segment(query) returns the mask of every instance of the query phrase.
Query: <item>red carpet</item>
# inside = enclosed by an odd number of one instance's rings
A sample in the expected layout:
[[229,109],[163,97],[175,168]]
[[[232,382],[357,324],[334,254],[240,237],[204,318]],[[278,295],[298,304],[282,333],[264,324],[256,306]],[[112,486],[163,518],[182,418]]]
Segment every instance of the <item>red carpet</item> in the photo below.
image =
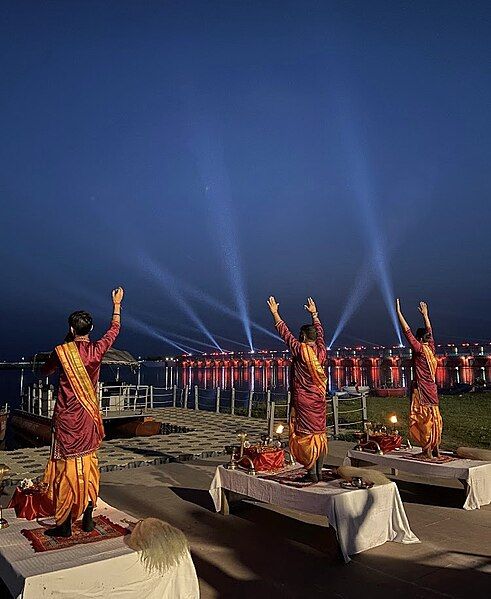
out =
[[96,527],[92,532],[88,533],[82,531],[81,526],[81,521],[72,525],[72,536],[69,538],[57,538],[49,537],[44,534],[46,528],[24,529],[21,532],[31,543],[36,552],[41,552],[72,547],[76,545],[102,541],[130,534],[130,530],[112,522],[109,518],[101,515],[94,518]]
[[435,457],[429,458],[423,457],[421,453],[417,454],[410,453],[406,452],[394,452],[387,453],[386,455],[392,456],[409,460],[423,462],[428,463],[442,464],[462,459],[461,458],[443,454],[436,458]]
[[[318,483],[309,482],[305,482],[301,480],[308,472],[303,468],[298,468],[298,469],[286,471],[284,472],[271,475],[262,475],[258,477],[264,479],[299,488],[308,487]],[[322,474],[322,482],[329,482],[339,478],[335,472],[335,470],[327,469],[323,469]]]

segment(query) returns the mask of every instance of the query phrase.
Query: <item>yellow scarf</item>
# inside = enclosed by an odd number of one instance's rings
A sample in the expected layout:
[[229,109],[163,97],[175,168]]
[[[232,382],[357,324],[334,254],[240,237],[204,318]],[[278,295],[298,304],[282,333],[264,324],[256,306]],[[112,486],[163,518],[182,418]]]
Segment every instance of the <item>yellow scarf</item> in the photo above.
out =
[[422,343],[422,349],[424,354],[434,382],[435,382],[436,378],[436,370],[438,363],[437,359],[434,353],[430,347],[428,343]]
[[89,376],[80,356],[78,349],[75,342],[68,342],[55,348],[61,364],[76,397],[95,422],[102,440],[104,433],[102,418],[100,413],[99,402],[98,398]]
[[312,347],[305,343],[301,343],[301,351],[303,360],[306,364],[312,377],[315,386],[324,394],[326,393],[327,385],[327,376]]

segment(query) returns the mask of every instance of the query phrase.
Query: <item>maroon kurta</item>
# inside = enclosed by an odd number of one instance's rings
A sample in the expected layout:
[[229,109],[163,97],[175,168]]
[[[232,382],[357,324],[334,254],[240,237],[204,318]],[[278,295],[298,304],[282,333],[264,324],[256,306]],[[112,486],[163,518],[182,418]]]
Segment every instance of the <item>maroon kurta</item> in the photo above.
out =
[[[290,384],[292,396],[292,405],[295,409],[295,430],[299,433],[324,433],[326,429],[326,396],[315,383],[308,364],[303,360],[301,348],[303,344],[294,337],[284,322],[280,321],[276,326],[280,335],[288,347],[292,356],[291,377]],[[326,359],[327,351],[324,339],[324,333],[320,321],[316,320],[314,324],[317,331],[317,341],[311,346],[319,361],[322,366]]]
[[[439,405],[438,391],[436,383],[433,378],[427,359],[423,351],[422,343],[417,340],[409,328],[404,333],[406,338],[410,345],[412,350],[412,361],[414,374],[414,378],[412,383],[413,387],[417,387],[420,395],[420,403],[423,405]],[[426,330],[432,335],[428,345],[435,354],[435,346],[431,329]]]
[[[53,417],[53,424],[55,435],[55,459],[63,459],[85,455],[97,450],[102,440],[94,421],[76,397],[68,380],[62,368],[61,370],[56,401]],[[113,320],[110,327],[106,333],[100,340],[93,342],[88,340],[76,341],[80,356],[95,389],[97,389],[102,359],[104,355],[114,342],[120,330],[120,324]],[[53,352],[43,370],[46,375],[52,374],[61,366],[57,354]]]

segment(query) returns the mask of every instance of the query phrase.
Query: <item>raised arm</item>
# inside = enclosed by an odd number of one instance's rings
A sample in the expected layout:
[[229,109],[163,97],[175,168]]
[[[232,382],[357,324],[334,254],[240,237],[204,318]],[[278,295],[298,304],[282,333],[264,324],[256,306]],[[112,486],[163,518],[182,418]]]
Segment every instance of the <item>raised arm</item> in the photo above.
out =
[[110,327],[102,338],[96,342],[97,352],[101,358],[113,344],[116,338],[119,333],[121,320],[121,305],[124,294],[124,289],[120,287],[112,291],[113,311],[111,323]]
[[420,352],[421,350],[421,344],[414,336],[410,329],[409,325],[405,319],[402,313],[399,297],[396,302],[396,311],[401,327],[406,338],[413,351]]
[[316,328],[317,334],[316,345],[318,349],[322,361],[325,359],[327,352],[324,335],[324,331],[320,320],[318,316],[318,311],[315,302],[310,296],[304,306],[306,310],[310,313],[312,320],[312,325]]
[[300,343],[293,335],[288,328],[286,324],[282,319],[279,313],[279,304],[272,295],[267,301],[267,303],[274,320],[274,322],[279,334],[282,338],[293,355],[298,355],[300,352]]
[[428,332],[431,332],[432,328],[431,323],[429,318],[428,307],[426,302],[421,301],[418,308],[423,317],[425,327]]
[[401,327],[404,333],[407,329],[410,329],[409,325],[405,319],[402,313],[399,297],[396,300],[396,311]]
[[432,347],[434,351],[435,347],[433,336],[431,321],[430,321],[427,302],[421,301],[419,305],[419,310],[423,317],[425,328],[426,330],[431,336],[429,343]]

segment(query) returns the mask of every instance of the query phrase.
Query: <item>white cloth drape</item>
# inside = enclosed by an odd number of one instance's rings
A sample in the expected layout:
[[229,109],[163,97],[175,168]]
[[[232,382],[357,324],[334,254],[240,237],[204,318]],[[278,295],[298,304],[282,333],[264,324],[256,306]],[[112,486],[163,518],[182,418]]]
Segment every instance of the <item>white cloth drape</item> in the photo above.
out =
[[276,482],[219,466],[211,485],[210,492],[217,511],[221,510],[221,489],[225,489],[263,502],[302,512],[326,516],[336,532],[345,561],[349,561],[349,556],[380,545],[388,541],[394,541],[402,543],[419,543],[418,539],[411,530],[396,485],[392,483],[365,490],[346,490],[341,488],[338,481],[324,482],[305,488],[296,488]]
[[[463,508],[467,510],[477,509],[491,502],[491,462],[480,461],[467,459],[460,459],[445,463],[436,463],[411,460],[398,456],[396,452],[382,455],[354,450],[348,450],[347,458],[361,460],[388,468],[392,468],[422,476],[448,478],[466,481],[467,485],[467,495]],[[405,453],[417,454],[421,452],[421,448],[413,448],[409,450],[404,450]]]
[[[29,541],[21,534],[20,530],[39,527],[39,523],[16,518],[13,508],[3,511],[11,526],[0,531],[0,575],[15,599],[102,599],[108,597],[112,599],[199,599],[199,587],[195,568],[189,553],[178,565],[162,575],[157,572],[149,573],[141,562],[138,554],[126,545],[123,537],[57,550],[35,553]],[[127,526],[123,519],[134,521],[132,517],[113,508],[99,499],[95,515],[103,514],[116,523]]]

